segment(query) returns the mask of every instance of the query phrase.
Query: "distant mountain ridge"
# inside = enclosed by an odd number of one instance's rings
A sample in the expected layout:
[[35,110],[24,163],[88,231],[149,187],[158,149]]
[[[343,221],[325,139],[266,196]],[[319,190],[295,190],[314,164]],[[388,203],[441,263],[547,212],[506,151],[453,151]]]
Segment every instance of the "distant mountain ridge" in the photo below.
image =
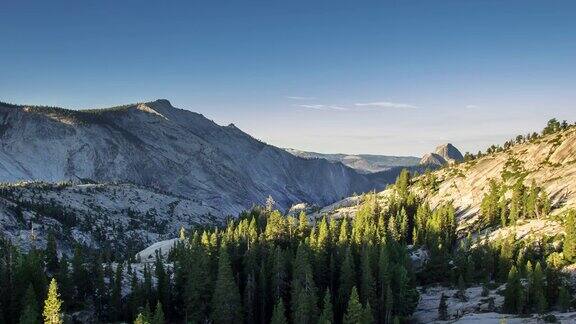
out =
[[341,154],[343,153],[328,154],[305,151],[295,149],[287,148],[285,150],[296,156],[309,159],[317,158],[335,162],[339,162],[360,172],[365,173],[371,173],[389,170],[395,167],[409,167],[417,165],[421,158],[409,156],[391,156],[383,155],[361,154]]
[[324,205],[354,192],[362,192],[384,187],[386,183],[380,183],[343,165],[320,160],[301,159],[273,146],[258,141],[234,126],[220,126],[197,113],[175,108],[166,99],[152,102],[126,105],[107,109],[77,111],[58,108],[21,106],[0,104],[0,181],[11,182],[26,180],[40,180],[50,182],[80,179],[90,179],[97,182],[125,182],[156,189],[199,200],[221,211],[223,215],[237,213],[255,203],[262,203],[269,194],[275,199],[279,207],[287,210],[293,203],[302,202]]

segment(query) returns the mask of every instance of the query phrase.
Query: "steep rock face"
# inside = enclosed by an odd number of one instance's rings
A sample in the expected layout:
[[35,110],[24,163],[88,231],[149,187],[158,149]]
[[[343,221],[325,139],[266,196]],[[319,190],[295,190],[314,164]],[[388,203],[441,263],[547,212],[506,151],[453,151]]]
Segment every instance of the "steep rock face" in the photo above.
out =
[[451,163],[456,162],[460,162],[464,160],[463,156],[459,150],[454,146],[450,143],[445,143],[447,144],[440,145],[435,149],[435,153],[442,157],[447,161]]
[[448,164],[452,164],[458,162],[462,162],[464,159],[460,151],[456,147],[449,143],[448,143],[437,146],[434,152],[425,154],[420,161],[420,165],[431,165],[442,166]]
[[292,203],[303,202],[324,205],[351,194],[381,188],[385,185],[374,178],[360,174],[341,164],[318,159],[310,160],[296,157],[282,150],[256,140],[232,125],[223,128],[199,114],[175,108],[165,99],[152,102],[100,110],[78,111],[55,108],[0,105],[0,181],[40,180],[50,182],[66,180],[89,179],[99,182],[125,182],[153,188],[201,201],[225,214],[234,214],[256,203],[262,203],[268,195],[272,196],[281,208],[287,209]]
[[438,154],[434,153],[428,153],[424,155],[420,161],[421,166],[422,165],[431,165],[442,166],[446,164],[447,164],[447,162],[445,158]]

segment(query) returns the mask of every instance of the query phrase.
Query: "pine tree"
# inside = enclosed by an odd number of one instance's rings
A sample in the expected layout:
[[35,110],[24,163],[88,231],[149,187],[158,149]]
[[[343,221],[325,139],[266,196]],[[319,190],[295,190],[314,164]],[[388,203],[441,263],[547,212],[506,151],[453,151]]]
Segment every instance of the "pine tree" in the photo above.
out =
[[547,217],[550,212],[551,208],[552,208],[550,199],[547,194],[544,190],[542,190],[539,197],[539,201],[538,203],[540,207],[540,218]]
[[273,311],[271,320],[270,324],[287,324],[288,322],[285,315],[285,309],[283,301],[280,298],[275,305]]
[[136,318],[134,322],[134,324],[150,324],[149,319],[145,317],[143,313],[139,313]]
[[378,262],[378,292],[379,294],[377,306],[378,322],[385,322],[387,290],[389,289],[389,259],[385,244],[380,247]]
[[351,291],[350,297],[348,303],[347,309],[343,320],[343,324],[355,324],[362,323],[364,312],[363,308],[359,300],[359,297],[355,285]]
[[323,217],[318,226],[318,234],[316,239],[316,243],[314,249],[314,273],[316,280],[316,284],[320,287],[324,287],[328,286],[329,276],[328,278],[329,273],[325,270],[329,267],[329,258],[330,246],[331,246],[329,229],[326,217]]
[[59,264],[57,252],[57,247],[56,240],[54,235],[51,231],[47,239],[47,243],[45,253],[46,269],[51,273],[55,273],[58,269]]
[[268,275],[266,263],[262,262],[260,265],[257,278],[257,285],[258,289],[257,293],[258,297],[259,314],[259,318],[262,323],[267,322],[269,317],[270,309],[269,309],[274,303],[269,302],[269,298],[268,289],[269,291],[268,283],[268,279],[270,276]]
[[347,247],[344,253],[344,258],[341,265],[340,271],[338,296],[339,304],[340,309],[344,310],[346,306],[350,297],[351,290],[355,285],[355,281],[356,275],[354,269],[354,263],[353,258],[350,247]]
[[392,318],[394,301],[393,294],[391,289],[389,285],[386,289],[386,290],[385,306],[384,323],[390,323]]
[[155,309],[154,315],[152,319],[151,324],[164,324],[165,320],[164,317],[164,313],[162,308],[162,304],[159,302],[158,302]]
[[515,266],[512,266],[509,273],[505,292],[504,309],[510,313],[520,313],[523,307],[523,293],[519,275]]
[[251,323],[255,322],[255,311],[257,303],[256,300],[256,276],[254,270],[247,275],[243,295],[243,304],[245,311],[245,318],[246,322]]
[[284,240],[287,232],[287,225],[286,218],[281,215],[279,211],[273,211],[268,218],[266,227],[264,233],[265,238],[270,241],[277,240]]
[[559,308],[562,312],[566,312],[569,311],[571,302],[571,298],[570,294],[568,290],[565,286],[561,286],[559,289],[558,304]]
[[35,324],[39,323],[39,314],[36,296],[33,288],[32,284],[30,284],[25,294],[22,304],[24,309],[20,318],[20,324]]
[[44,312],[43,310],[44,322],[46,324],[62,324],[63,322],[61,311],[62,302],[61,302],[59,293],[58,292],[58,286],[56,281],[54,277],[50,283],[47,297],[44,304]]
[[303,211],[299,213],[298,228],[298,234],[300,238],[304,238],[308,235],[308,231],[310,226],[308,217],[304,211]]
[[374,278],[372,271],[372,265],[371,267],[369,248],[365,246],[362,251],[361,260],[361,301],[366,304],[367,303],[376,304],[376,286]]
[[374,323],[374,320],[373,311],[371,307],[369,301],[366,305],[366,306],[363,311],[362,322],[364,324],[370,324]]
[[318,323],[319,324],[330,324],[334,323],[334,317],[332,303],[332,297],[330,291],[331,290],[327,290],[324,296],[322,311],[319,318]]
[[340,223],[339,233],[338,240],[338,246],[342,248],[345,248],[349,241],[349,224],[347,218],[344,218]]
[[442,293],[440,300],[440,302],[438,308],[438,319],[442,321],[444,321],[448,320],[448,311],[447,300],[447,296]]
[[59,290],[61,295],[61,299],[65,302],[71,301],[73,297],[73,289],[74,283],[73,285],[72,279],[69,273],[69,263],[67,258],[64,254],[60,260],[60,261],[56,275],[57,282],[59,283]]
[[388,221],[388,226],[387,230],[391,239],[392,239],[396,242],[400,242],[400,241],[402,237],[399,229],[398,226],[396,218],[393,216],[391,216]]
[[119,319],[122,314],[122,305],[123,307],[122,300],[122,274],[123,270],[122,263],[118,263],[116,269],[116,273],[114,282],[112,290],[111,302],[112,310],[112,318]]
[[462,301],[467,301],[466,290],[466,284],[461,274],[458,279],[458,290],[457,294],[458,298]]
[[304,244],[300,244],[298,247],[294,263],[293,278],[291,287],[293,320],[296,323],[301,323],[305,324],[310,323],[314,323],[317,315],[316,298],[316,288],[313,279],[312,269],[310,264],[309,255]]
[[481,296],[484,297],[488,297],[490,293],[490,291],[488,285],[489,281],[486,278],[482,284],[482,289]]
[[284,252],[280,246],[277,246],[274,250],[273,260],[271,272],[272,274],[271,282],[272,294],[275,301],[286,296],[287,288],[287,278],[286,261],[284,256]]
[[212,301],[212,318],[215,323],[238,323],[242,322],[242,311],[241,300],[239,290],[234,279],[228,253],[225,246],[222,246],[220,250],[218,266],[218,273]]
[[207,318],[211,295],[211,290],[212,278],[210,274],[209,263],[209,257],[204,247],[197,243],[195,243],[192,248],[190,257],[191,259],[190,266],[184,294],[185,296],[185,305],[187,317],[189,321],[198,323],[203,321]]
[[139,313],[139,309],[143,303],[144,296],[142,294],[142,290],[140,285],[138,279],[136,272],[133,272],[131,276],[131,283],[129,299],[128,303],[129,313],[132,317],[137,317],[138,313]]
[[72,277],[75,287],[75,291],[76,293],[75,298],[76,302],[84,301],[91,285],[91,280],[90,276],[86,270],[85,266],[85,262],[83,252],[81,247],[77,246],[74,252],[74,255],[72,261]]
[[563,246],[563,254],[565,259],[570,262],[576,262],[576,212],[570,211],[566,217],[566,220],[564,226],[565,234]]
[[403,200],[408,196],[409,188],[410,177],[410,173],[407,169],[403,169],[398,177],[397,177],[394,188],[395,188],[397,194],[401,200]]
[[164,264],[163,257],[159,250],[156,251],[155,266],[155,274],[157,281],[156,292],[157,290],[157,300],[168,310],[170,306],[170,278],[166,271]]
[[547,308],[547,303],[545,294],[544,283],[544,277],[541,265],[538,261],[534,270],[532,277],[531,288],[531,292],[533,296],[532,299],[534,303],[535,309],[538,313],[544,313]]
[[179,233],[179,237],[180,241],[184,242],[188,241],[186,239],[186,231],[184,227],[185,226],[181,226]]
[[[102,260],[100,256],[97,256],[91,266],[91,270],[94,282],[94,301],[96,310],[96,314],[98,318],[103,318],[104,314],[104,309],[107,298],[108,290],[106,287],[104,275],[104,271],[102,267]],[[61,271],[65,267],[61,266]]]

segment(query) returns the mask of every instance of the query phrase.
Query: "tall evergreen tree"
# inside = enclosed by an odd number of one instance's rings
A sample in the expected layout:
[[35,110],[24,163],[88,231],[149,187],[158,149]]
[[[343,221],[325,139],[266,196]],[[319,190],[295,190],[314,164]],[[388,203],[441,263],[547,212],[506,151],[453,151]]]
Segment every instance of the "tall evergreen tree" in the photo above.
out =
[[447,297],[446,295],[442,293],[440,300],[440,302],[438,308],[438,319],[442,321],[444,321],[448,320],[448,314]]
[[59,263],[57,252],[57,245],[56,240],[54,234],[50,232],[47,239],[47,243],[46,247],[45,254],[46,269],[51,273],[56,273],[58,269]]
[[167,310],[170,309],[170,277],[167,273],[164,263],[163,257],[159,250],[156,251],[155,266],[155,274],[157,283],[156,288],[157,294],[157,302],[160,302]]
[[330,324],[334,323],[334,317],[332,303],[332,297],[330,291],[331,290],[327,290],[324,296],[322,308],[322,311],[319,318],[318,323],[319,324]]
[[70,302],[73,297],[73,291],[74,285],[70,276],[69,271],[69,267],[68,258],[64,255],[60,260],[60,261],[56,275],[57,282],[59,283],[59,290],[61,295],[61,299],[66,303]]
[[185,289],[185,302],[186,316],[189,321],[198,323],[203,321],[207,318],[208,314],[211,297],[211,284],[212,282],[210,270],[209,256],[206,251],[205,248],[197,243],[193,243],[191,249],[190,254],[191,262]]
[[461,274],[458,279],[458,289],[457,294],[458,298],[462,301],[467,301],[466,290],[466,284]]
[[547,308],[547,303],[545,293],[544,280],[544,276],[540,262],[538,262],[533,272],[531,282],[531,290],[532,296],[531,300],[533,301],[534,305],[534,309],[539,313],[544,313]]
[[218,274],[212,302],[212,318],[214,322],[218,324],[233,323],[237,323],[242,322],[242,308],[239,290],[234,279],[228,253],[225,246],[221,246],[220,250],[218,266]]
[[148,319],[141,313],[139,313],[136,318],[134,322],[134,324],[148,324],[150,323]]
[[523,290],[519,275],[517,270],[515,266],[512,266],[508,276],[508,280],[506,285],[504,305],[504,309],[510,313],[521,313],[523,308]]
[[376,298],[376,284],[374,278],[371,262],[371,255],[369,247],[363,247],[361,258],[361,301],[365,304],[369,303],[373,305],[377,305]]
[[60,300],[60,296],[58,292],[58,286],[56,280],[52,279],[50,283],[47,297],[44,303],[44,307],[43,314],[45,324],[62,324],[63,320],[61,312],[62,301]]
[[303,243],[298,246],[294,264],[291,299],[292,303],[293,321],[296,323],[301,323],[306,324],[315,322],[317,314],[316,288],[313,279],[312,269],[310,264],[309,255],[306,247]]
[[374,323],[374,320],[373,311],[371,307],[369,301],[366,305],[366,306],[363,311],[362,322],[364,324],[370,324]]
[[386,289],[386,294],[384,312],[384,323],[390,323],[392,318],[393,311],[394,299],[392,291],[390,287],[390,285],[388,285]]
[[273,311],[271,320],[270,324],[287,324],[288,322],[286,318],[285,311],[285,309],[283,301],[280,298],[275,305]]
[[39,316],[39,311],[36,296],[32,285],[30,284],[26,292],[22,303],[23,307],[23,311],[20,317],[19,324],[36,324],[40,323]]
[[122,263],[118,263],[116,269],[116,273],[114,282],[112,290],[111,300],[112,312],[112,318],[118,320],[121,318],[123,312],[122,311],[123,306],[122,299],[122,284],[123,268]]
[[355,285],[351,291],[351,292],[346,311],[343,321],[343,324],[356,324],[363,323],[364,315],[364,311],[362,306],[359,300],[359,297]]
[[559,308],[562,312],[566,312],[570,310],[571,298],[570,294],[568,290],[565,286],[561,286],[559,289],[558,304]]
[[[75,247],[74,255],[72,261],[72,276],[75,288],[75,297],[74,299],[77,303],[85,300],[89,290],[91,286],[91,281],[90,276],[87,271],[85,267],[85,262],[83,250],[80,246]],[[111,284],[112,280],[109,281]]]
[[354,262],[352,254],[350,247],[347,247],[344,252],[344,257],[341,266],[339,279],[338,300],[338,306],[341,311],[338,315],[340,317],[345,309],[349,299],[352,288],[356,285],[355,280],[356,276],[354,268]]
[[563,245],[563,253],[564,257],[567,261],[572,262],[576,261],[576,212],[572,210],[567,214],[564,226],[565,234]]
[[162,305],[159,300],[158,302],[155,309],[154,315],[152,319],[151,324],[164,324],[165,322],[164,314]]
[[286,262],[284,252],[280,246],[277,246],[274,250],[273,260],[271,272],[272,276],[271,280],[271,284],[272,294],[275,301],[286,296],[287,288],[287,277]]

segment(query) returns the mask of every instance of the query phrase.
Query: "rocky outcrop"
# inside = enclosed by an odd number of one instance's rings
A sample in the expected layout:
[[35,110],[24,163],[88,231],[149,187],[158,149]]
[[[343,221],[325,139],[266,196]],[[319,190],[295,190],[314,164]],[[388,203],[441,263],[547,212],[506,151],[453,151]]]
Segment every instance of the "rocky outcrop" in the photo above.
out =
[[435,153],[428,153],[424,155],[420,161],[421,166],[422,165],[431,165],[442,166],[448,163],[445,158],[442,157],[442,156]]
[[434,152],[425,154],[420,161],[420,165],[429,165],[442,166],[448,164],[452,164],[458,162],[462,162],[464,159],[461,153],[456,147],[449,143],[437,146]]
[[450,143],[445,143],[447,144],[440,145],[435,149],[435,153],[442,157],[447,161],[450,163],[458,162],[462,162],[464,160],[463,156],[459,150],[454,146]]

